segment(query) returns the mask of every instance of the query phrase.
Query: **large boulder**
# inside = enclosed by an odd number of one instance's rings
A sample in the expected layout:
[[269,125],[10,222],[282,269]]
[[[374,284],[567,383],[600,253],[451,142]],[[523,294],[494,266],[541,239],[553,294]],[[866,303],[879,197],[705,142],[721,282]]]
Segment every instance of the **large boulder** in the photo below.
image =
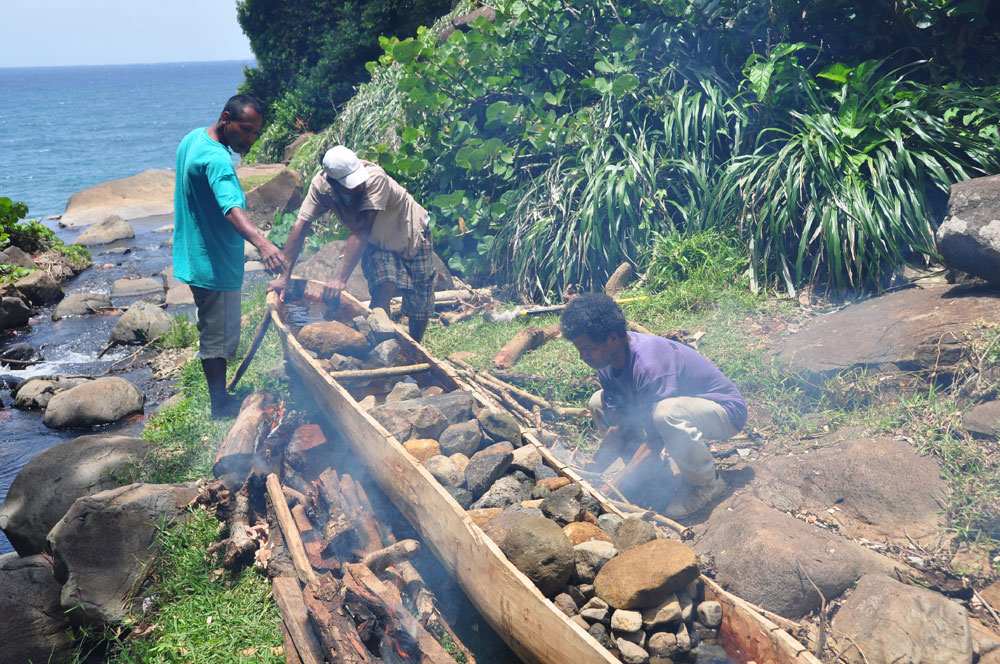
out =
[[990,439],[1000,438],[1000,400],[996,400],[979,404],[973,407],[963,415],[962,423],[965,429],[971,434],[976,437]]
[[313,132],[306,131],[298,136],[289,144],[284,148],[282,160],[286,164],[292,161],[295,155],[302,146],[313,138],[316,134]]
[[822,530],[768,506],[752,496],[738,495],[725,501],[715,508],[706,523],[696,528],[695,549],[714,560],[718,582],[727,589],[745,599],[784,616],[795,619],[819,608],[822,603],[809,578],[818,586],[827,599],[838,597],[866,573],[892,574],[898,566],[892,561],[843,538]]
[[298,334],[299,341],[305,348],[315,353],[318,357],[327,358],[334,354],[338,354],[364,358],[367,354],[369,349],[366,337],[349,326],[337,321],[320,321],[305,325]]
[[54,377],[41,376],[30,378],[23,382],[14,393],[14,407],[25,410],[44,410],[53,396],[58,393],[92,380],[87,377],[54,376]]
[[51,398],[43,416],[43,423],[50,428],[72,428],[96,426],[115,422],[130,414],[142,412],[145,397],[131,382],[119,377],[102,377],[58,393]]
[[27,303],[22,299],[18,297],[10,297],[4,296],[0,298],[0,331],[23,326],[27,324],[31,316],[31,310]]
[[117,322],[112,331],[110,338],[111,342],[121,344],[145,344],[160,338],[169,331],[171,324],[171,317],[155,304],[140,301],[131,305]]
[[64,298],[55,308],[51,316],[52,320],[56,321],[71,316],[81,316],[91,314],[111,307],[112,303],[108,294],[85,292],[71,294]]
[[295,211],[301,204],[303,199],[303,185],[301,176],[296,172],[288,168],[284,168],[268,180],[246,192],[246,210],[252,220],[259,228],[270,228],[274,221],[276,212],[286,213]]
[[866,368],[910,371],[931,369],[937,363],[946,364],[942,351],[949,351],[982,321],[1000,319],[1000,299],[988,293],[948,286],[930,286],[923,288],[913,288],[877,297],[812,320],[800,331],[782,340],[775,349],[777,358],[786,368],[810,380],[820,381],[845,370]]
[[65,514],[77,498],[120,486],[129,469],[141,461],[149,452],[149,444],[141,439],[122,436],[87,435],[53,446],[34,457],[23,467],[11,485],[4,503],[0,508],[0,526],[16,551],[23,556],[44,552],[48,532]]
[[73,620],[83,624],[96,625],[119,622],[125,617],[129,602],[138,586],[145,577],[156,555],[156,536],[162,527],[178,519],[197,495],[197,488],[191,485],[130,484],[77,499],[63,518],[53,527],[48,536],[48,543],[56,562],[55,576],[64,583],[61,595],[61,604]]
[[973,657],[972,635],[965,608],[933,591],[904,584],[882,575],[867,575],[861,578],[851,595],[837,613],[832,624],[834,637],[840,644],[840,657],[848,664],[867,664],[877,662],[903,662],[917,664],[971,664]]
[[126,220],[170,214],[173,210],[175,175],[172,170],[146,170],[134,176],[105,182],[72,195],[60,220],[61,224],[68,227],[77,227],[101,222],[110,215],[115,214]]
[[776,457],[758,467],[752,486],[755,495],[769,505],[784,512],[816,514],[836,523],[841,533],[852,538],[865,538],[876,541],[889,540],[905,544],[911,539],[930,543],[941,537],[945,529],[940,509],[949,490],[934,459],[920,454],[905,441],[885,436],[871,436],[857,428],[849,428],[796,448],[797,452]]
[[36,270],[15,282],[14,286],[32,306],[42,306],[55,303],[62,299],[64,295],[62,289],[56,281],[45,270]]
[[190,287],[186,284],[180,283],[169,287],[166,292],[165,301],[168,306],[173,306],[194,305],[194,296]]
[[558,525],[546,518],[527,513],[512,518],[512,522],[496,543],[513,564],[529,578],[544,595],[551,597],[564,590],[574,569],[574,552],[572,546]]
[[1000,286],[1000,176],[988,176],[957,183],[951,186],[948,213],[937,232],[938,248],[945,263],[950,268],[980,277]]
[[660,605],[675,591],[683,589],[700,575],[696,554],[689,546],[673,540],[659,539],[632,548],[620,553],[601,567],[594,581],[595,593],[612,607],[619,609],[643,609]]
[[135,233],[133,227],[118,215],[110,215],[102,221],[87,228],[77,237],[76,244],[90,247],[99,245],[108,244],[119,240],[135,238]]
[[165,290],[164,279],[160,276],[153,277],[131,278],[122,278],[115,281],[112,286],[111,297],[115,299],[139,297],[158,304],[163,302]]
[[4,263],[28,269],[35,269],[37,266],[29,254],[18,247],[13,245],[0,252],[0,263]]
[[70,661],[73,641],[67,618],[60,604],[60,585],[54,577],[51,560],[43,556],[19,557],[15,554],[0,555],[0,643],[3,649],[0,660],[14,664],[30,663],[63,662]]

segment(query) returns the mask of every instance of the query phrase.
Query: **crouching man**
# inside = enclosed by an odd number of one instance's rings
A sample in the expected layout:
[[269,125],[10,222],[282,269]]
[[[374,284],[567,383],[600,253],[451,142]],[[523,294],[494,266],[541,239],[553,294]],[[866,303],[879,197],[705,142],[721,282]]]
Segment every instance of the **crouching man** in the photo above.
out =
[[[337,273],[325,288],[324,299],[337,300],[359,260],[372,297],[371,308],[383,308],[388,314],[391,298],[400,292],[402,296],[402,311],[407,316],[410,335],[420,341],[434,308],[434,279],[433,254],[429,233],[427,213],[406,190],[375,163],[360,160],[348,147],[336,146],[323,155],[320,170],[313,179],[284,249],[289,266],[294,265],[314,220],[331,210],[350,232]],[[271,281],[271,288],[278,291],[286,288],[291,267],[282,278]]]
[[574,345],[585,363],[596,370],[602,388],[591,397],[590,406],[595,426],[604,437],[593,461],[593,470],[603,470],[620,457],[629,463],[644,444],[649,450],[640,470],[629,475],[647,486],[636,486],[645,496],[666,484],[664,473],[668,472],[663,459],[672,460],[680,475],[663,513],[676,518],[696,513],[722,494],[726,485],[716,474],[714,461],[704,441],[729,439],[742,429],[747,419],[747,406],[737,387],[716,366],[692,348],[666,338],[629,331],[622,309],[607,295],[594,293],[579,296],[569,303],[561,318],[562,335]]

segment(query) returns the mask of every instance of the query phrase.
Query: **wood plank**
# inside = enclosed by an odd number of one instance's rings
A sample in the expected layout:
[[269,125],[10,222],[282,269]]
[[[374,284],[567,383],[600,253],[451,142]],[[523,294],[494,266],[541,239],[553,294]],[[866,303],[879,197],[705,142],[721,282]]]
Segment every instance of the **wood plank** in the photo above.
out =
[[[272,594],[281,612],[284,627],[289,637],[286,641],[286,661],[293,662],[292,655],[304,664],[323,664],[324,660],[322,649],[310,625],[298,580],[292,577],[273,577],[272,582]],[[294,652],[289,652],[289,640],[294,648]]]
[[288,551],[300,580],[305,584],[317,582],[317,577],[306,555],[300,535],[282,492],[280,483],[276,475],[270,473],[266,480],[267,492],[286,543]]

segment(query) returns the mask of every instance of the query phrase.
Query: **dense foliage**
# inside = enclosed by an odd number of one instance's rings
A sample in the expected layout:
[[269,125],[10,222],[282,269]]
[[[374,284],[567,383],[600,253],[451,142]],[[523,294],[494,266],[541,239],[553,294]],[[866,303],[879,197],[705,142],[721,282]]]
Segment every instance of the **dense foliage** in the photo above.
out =
[[[89,265],[91,258],[89,251],[81,245],[66,245],[53,231],[37,220],[23,221],[29,210],[25,203],[13,201],[9,198],[0,196],[0,250],[12,245],[32,254],[50,250],[57,251],[69,259],[70,264],[79,269]],[[14,270],[7,270],[6,277],[12,281]]]

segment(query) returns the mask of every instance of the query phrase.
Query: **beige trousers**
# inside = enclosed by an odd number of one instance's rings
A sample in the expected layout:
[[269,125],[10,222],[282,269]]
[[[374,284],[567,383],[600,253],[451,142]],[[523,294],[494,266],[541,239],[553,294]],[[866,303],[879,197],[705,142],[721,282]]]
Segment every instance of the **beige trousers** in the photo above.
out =
[[[695,397],[674,397],[659,401],[653,408],[652,417],[653,425],[663,445],[663,450],[675,463],[682,478],[691,485],[702,486],[712,482],[715,477],[714,461],[705,442],[707,440],[725,440],[738,433],[724,408],[714,401]],[[617,423],[608,421],[603,405],[603,390],[598,390],[590,400],[589,406],[595,426],[603,434],[608,428]]]

